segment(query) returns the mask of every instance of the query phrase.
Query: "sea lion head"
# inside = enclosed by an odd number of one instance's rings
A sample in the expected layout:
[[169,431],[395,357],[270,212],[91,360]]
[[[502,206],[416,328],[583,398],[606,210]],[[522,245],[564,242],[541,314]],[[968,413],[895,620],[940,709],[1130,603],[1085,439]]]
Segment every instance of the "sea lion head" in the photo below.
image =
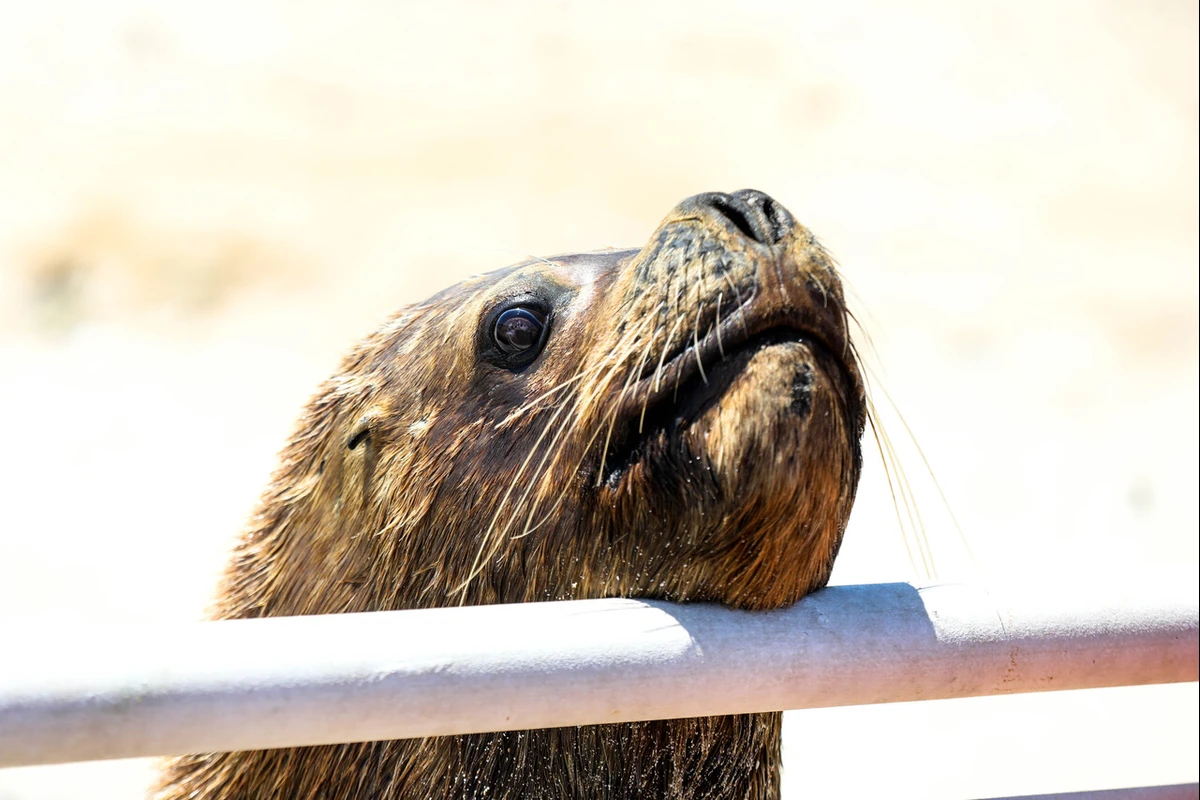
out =
[[223,616],[258,616],[620,596],[716,601],[748,609],[788,605],[827,581],[852,505],[860,468],[865,399],[840,281],[829,255],[786,209],[759,191],[699,194],[676,205],[642,248],[535,259],[462,282],[396,315],[355,349],[311,402],[227,575],[219,612]]

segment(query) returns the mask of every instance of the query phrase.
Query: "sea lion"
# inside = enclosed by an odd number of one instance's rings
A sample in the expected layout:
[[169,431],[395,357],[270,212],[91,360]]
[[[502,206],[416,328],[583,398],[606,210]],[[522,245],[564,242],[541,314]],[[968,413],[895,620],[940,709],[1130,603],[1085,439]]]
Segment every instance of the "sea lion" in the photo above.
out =
[[[718,602],[747,610],[786,607],[827,582],[851,508],[860,470],[865,398],[839,277],[827,252],[787,210],[763,193],[697,194],[672,210],[644,247],[533,260],[465,281],[402,311],[356,347],[308,405],[222,582],[216,617],[235,618],[612,597]],[[179,798],[375,799],[388,798],[778,798],[781,714],[767,713],[181,757],[168,763],[152,796],[160,800]]]

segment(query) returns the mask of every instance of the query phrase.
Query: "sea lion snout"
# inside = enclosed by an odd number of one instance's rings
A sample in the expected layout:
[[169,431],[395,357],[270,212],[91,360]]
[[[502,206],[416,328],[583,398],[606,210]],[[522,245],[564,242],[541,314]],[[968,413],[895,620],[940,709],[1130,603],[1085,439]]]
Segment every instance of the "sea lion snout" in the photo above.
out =
[[788,210],[768,195],[757,190],[745,189],[733,193],[711,192],[697,195],[682,202],[681,208],[692,205],[699,209],[710,209],[723,217],[745,236],[763,245],[772,246],[781,242],[796,225],[795,219]]

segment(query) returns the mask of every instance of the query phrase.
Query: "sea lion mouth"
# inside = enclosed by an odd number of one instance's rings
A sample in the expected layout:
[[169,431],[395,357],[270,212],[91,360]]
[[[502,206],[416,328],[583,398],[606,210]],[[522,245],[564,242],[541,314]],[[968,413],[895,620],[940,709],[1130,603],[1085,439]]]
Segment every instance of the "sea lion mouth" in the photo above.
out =
[[628,267],[631,280],[623,302],[619,333],[631,324],[638,328],[615,353],[625,363],[634,356],[632,371],[614,397],[603,435],[597,482],[612,489],[628,486],[636,474],[648,479],[651,485],[688,484],[709,474],[718,487],[760,469],[739,470],[734,461],[738,451],[769,450],[780,435],[797,444],[806,441],[812,400],[823,398],[844,417],[807,444],[814,459],[843,443],[824,440],[833,428],[847,432],[846,448],[855,451],[864,406],[856,356],[847,334],[849,318],[833,262],[816,240],[779,204],[759,191],[744,190],[730,194],[706,192],[681,202]]
[[[754,323],[746,315],[755,298],[750,298],[740,309],[714,326],[705,337],[687,340],[657,363],[644,365],[637,380],[624,395],[620,402],[601,466],[600,483],[615,489],[630,467],[646,458],[649,442],[674,438],[721,399],[742,374],[755,355],[768,348],[795,345],[805,348],[808,362],[830,372],[843,396],[850,396],[853,379],[847,362],[829,342],[795,314],[772,314]],[[798,411],[807,402],[798,394],[804,387],[795,387]]]

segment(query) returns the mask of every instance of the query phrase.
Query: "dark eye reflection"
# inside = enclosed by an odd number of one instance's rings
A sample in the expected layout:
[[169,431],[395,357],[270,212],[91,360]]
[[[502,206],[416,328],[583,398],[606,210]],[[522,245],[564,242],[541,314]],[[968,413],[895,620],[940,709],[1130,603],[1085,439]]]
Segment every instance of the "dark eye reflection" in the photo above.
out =
[[541,309],[525,306],[519,306],[504,310],[496,320],[493,335],[494,340],[498,348],[507,355],[530,357],[536,353],[545,325],[546,315]]

